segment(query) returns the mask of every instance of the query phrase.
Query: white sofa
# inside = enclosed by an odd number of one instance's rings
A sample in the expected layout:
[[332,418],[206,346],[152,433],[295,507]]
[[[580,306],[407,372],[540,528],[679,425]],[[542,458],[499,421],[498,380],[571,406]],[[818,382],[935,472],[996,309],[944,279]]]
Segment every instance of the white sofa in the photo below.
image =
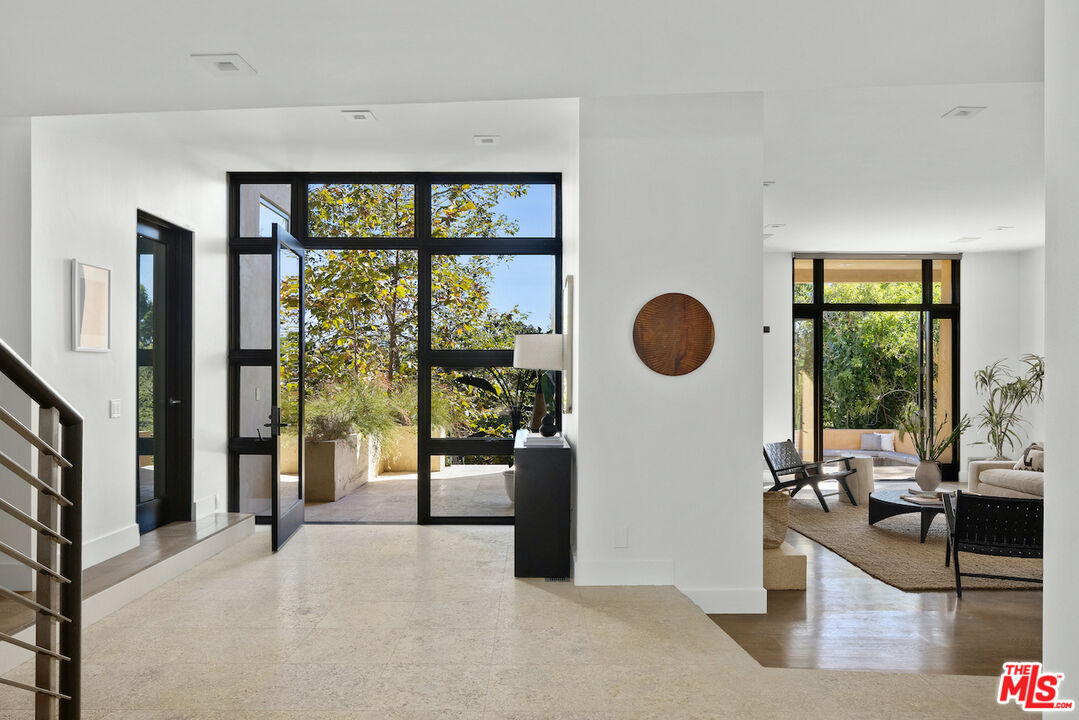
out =
[[971,461],[968,470],[968,490],[973,493],[1004,497],[1027,498],[1044,498],[1044,472],[1013,469],[1015,462],[1010,460],[998,461]]

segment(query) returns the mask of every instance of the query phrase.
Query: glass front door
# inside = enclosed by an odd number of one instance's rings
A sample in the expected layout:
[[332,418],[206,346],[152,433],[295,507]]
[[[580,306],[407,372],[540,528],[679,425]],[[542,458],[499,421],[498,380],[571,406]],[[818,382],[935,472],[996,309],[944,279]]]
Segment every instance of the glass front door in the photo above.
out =
[[275,401],[267,424],[276,439],[273,474],[273,549],[277,550],[304,522],[303,459],[303,402],[304,292],[304,252],[295,239],[275,223],[273,237],[277,250],[274,257],[276,298],[276,372]]

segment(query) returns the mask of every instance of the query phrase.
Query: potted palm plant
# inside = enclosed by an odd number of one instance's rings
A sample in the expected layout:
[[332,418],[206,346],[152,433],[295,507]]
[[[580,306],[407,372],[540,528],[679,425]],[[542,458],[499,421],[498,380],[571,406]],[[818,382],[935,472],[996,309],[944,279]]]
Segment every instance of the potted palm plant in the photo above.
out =
[[947,449],[957,443],[961,436],[971,425],[970,419],[965,415],[955,424],[950,433],[943,435],[948,422],[946,414],[941,423],[935,427],[928,413],[913,407],[899,420],[899,433],[901,438],[909,434],[920,462],[915,473],[915,481],[922,490],[933,491],[940,485],[942,479],[939,458]]
[[975,385],[978,392],[986,397],[985,407],[978,415],[979,427],[985,434],[986,439],[977,443],[991,446],[995,453],[995,460],[1003,460],[1005,443],[1011,451],[1019,441],[1018,431],[1026,422],[1019,413],[1023,407],[1043,400],[1044,357],[1032,354],[1022,356],[1021,361],[1026,367],[1022,374],[1012,372],[1001,359],[975,373]]

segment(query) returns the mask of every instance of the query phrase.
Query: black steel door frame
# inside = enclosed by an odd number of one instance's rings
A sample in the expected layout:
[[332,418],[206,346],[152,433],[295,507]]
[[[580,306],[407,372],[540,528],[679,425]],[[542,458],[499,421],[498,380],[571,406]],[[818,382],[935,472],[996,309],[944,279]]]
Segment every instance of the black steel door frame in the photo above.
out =
[[[275,355],[275,364],[272,372],[273,384],[273,404],[268,424],[273,446],[271,467],[272,499],[271,543],[273,551],[277,551],[304,523],[304,446],[303,437],[304,409],[304,334],[305,251],[296,239],[275,223],[271,240],[275,249],[272,256],[274,297],[273,324],[274,331],[272,335]],[[280,259],[283,252],[293,252],[299,259],[298,360],[298,397],[297,448],[298,476],[297,499],[291,507],[283,508],[280,484],[280,446],[278,440],[281,427],[281,393],[282,341],[280,328],[281,314],[281,291],[282,271]]]
[[[960,364],[960,274],[961,255],[949,255],[823,254],[815,255],[796,253],[792,256],[791,288],[793,297],[795,261],[810,259],[813,263],[813,301],[809,303],[793,303],[792,321],[809,320],[813,322],[814,382],[814,461],[823,461],[823,443],[824,421],[823,320],[825,312],[835,311],[854,312],[911,311],[919,313],[919,404],[929,404],[931,422],[936,422],[935,411],[929,390],[923,387],[924,379],[931,377],[933,356],[931,325],[934,319],[951,319],[953,332],[951,354],[952,392],[950,417],[954,423],[959,418],[960,398],[959,368]],[[826,303],[824,299],[824,259],[918,259],[921,263],[922,298],[920,303],[901,304]],[[951,302],[934,304],[932,282],[933,260],[950,260]],[[960,464],[960,447],[955,447],[952,462],[942,463],[944,480],[957,480]],[[793,425],[796,398],[794,394],[795,350],[792,344],[792,434],[796,429]],[[790,330],[794,339],[794,321]]]
[[[288,184],[292,187],[290,233],[305,250],[411,250],[417,252],[418,271],[417,386],[417,520],[419,524],[513,524],[514,517],[480,516],[431,516],[430,459],[442,455],[508,456],[513,454],[513,438],[432,438],[429,431],[418,431],[430,427],[431,377],[432,368],[464,368],[512,366],[513,350],[436,350],[431,348],[431,288],[433,255],[466,254],[548,255],[554,258],[555,333],[562,333],[562,173],[501,173],[479,172],[457,173],[334,173],[312,172],[308,173],[229,173],[229,221],[230,255],[260,251],[266,240],[240,236],[240,186],[248,184]],[[433,238],[431,232],[431,188],[435,185],[459,183],[488,184],[553,184],[555,195],[554,238]],[[309,237],[307,185],[320,183],[396,183],[414,185],[414,237],[404,238],[372,237]],[[256,441],[239,439],[230,433],[229,506],[233,512],[238,505],[238,456],[247,453],[264,454],[265,448]],[[238,415],[238,363],[243,351],[229,353],[236,368],[230,375],[230,417]],[[238,264],[233,260],[230,266],[230,315],[234,326],[238,313]],[[561,428],[561,378],[557,376],[554,415]]]
[[[164,440],[163,463],[158,464],[154,438],[136,438],[136,520],[141,534],[173,521],[190,521],[192,517],[192,459],[193,455],[192,404],[193,377],[192,372],[192,256],[193,236],[191,232],[143,211],[137,211],[137,249],[148,243],[164,244],[165,268],[160,273],[155,262],[154,294],[163,293],[166,313],[155,313],[155,349],[159,336],[164,338],[164,352],[137,349],[136,367],[155,365],[155,378],[164,377],[164,392],[158,393],[155,387],[154,435]],[[155,472],[165,472],[165,496],[139,503],[137,457],[141,454],[155,455]]]

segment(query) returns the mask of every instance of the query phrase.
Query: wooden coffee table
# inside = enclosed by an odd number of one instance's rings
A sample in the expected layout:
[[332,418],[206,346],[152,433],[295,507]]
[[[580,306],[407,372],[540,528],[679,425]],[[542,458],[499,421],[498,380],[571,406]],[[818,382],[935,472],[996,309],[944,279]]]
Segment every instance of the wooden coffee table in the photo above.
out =
[[916,513],[921,513],[921,525],[920,542],[925,543],[928,531],[934,518],[944,511],[942,500],[932,505],[922,505],[902,499],[901,495],[908,494],[907,490],[874,491],[869,496],[869,524],[872,525],[883,519],[903,514]]

